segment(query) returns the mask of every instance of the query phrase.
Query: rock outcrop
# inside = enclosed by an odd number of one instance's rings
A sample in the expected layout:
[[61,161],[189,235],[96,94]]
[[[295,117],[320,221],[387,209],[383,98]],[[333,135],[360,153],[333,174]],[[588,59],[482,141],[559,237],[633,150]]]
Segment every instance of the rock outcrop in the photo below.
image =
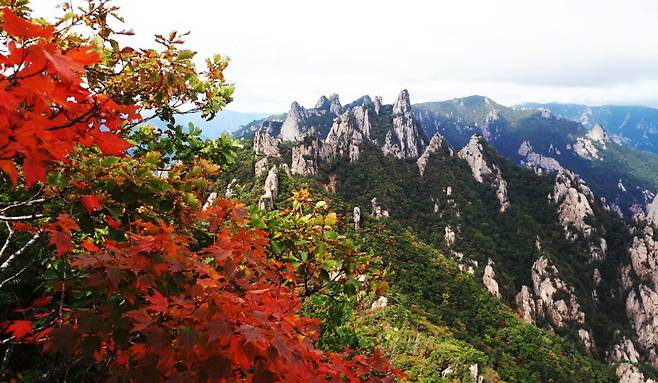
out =
[[654,198],[652,202],[647,207],[647,212],[646,219],[651,223],[657,228],[658,228],[658,193]]
[[377,115],[379,115],[380,112],[382,107],[382,97],[380,96],[375,96],[374,103],[374,110]]
[[256,154],[261,155],[268,157],[278,158],[282,156],[281,155],[278,148],[279,140],[272,136],[264,130],[259,130],[254,135],[252,148]]
[[258,177],[268,171],[269,163],[268,157],[265,157],[255,162],[254,171],[256,177]]
[[270,210],[274,209],[279,189],[279,183],[277,173],[277,169],[274,165],[269,171],[267,176],[263,187],[264,193],[260,198],[258,202],[259,208],[264,209]]
[[334,122],[325,141],[327,148],[327,156],[332,157],[339,156],[348,158],[351,162],[359,159],[360,152],[362,144],[370,139],[371,126],[367,108],[363,106],[357,106],[344,113],[338,118]]
[[656,381],[652,379],[645,378],[644,374],[640,371],[638,367],[629,363],[622,363],[617,366],[616,370],[616,374],[619,379],[619,383],[656,383]]
[[408,91],[405,89],[399,95],[393,107],[392,122],[392,129],[387,132],[382,150],[385,154],[389,154],[399,158],[417,158],[422,152],[425,146],[425,138],[424,133],[420,125],[415,119],[411,109],[411,105]]
[[536,310],[537,315],[546,317],[554,327],[560,328],[570,323],[581,326],[585,324],[585,314],[582,310],[578,302],[573,288],[565,283],[559,276],[559,271],[546,257],[542,256],[532,265],[531,275],[533,283],[534,293],[538,298]]
[[636,334],[638,344],[646,353],[649,361],[654,367],[658,367],[658,293],[651,288],[641,283],[637,288],[633,288],[629,294],[626,301],[626,313]]
[[294,141],[300,138],[306,130],[305,121],[305,109],[295,101],[291,105],[290,109],[281,127],[279,138],[286,141]]
[[611,363],[618,363],[625,362],[638,363],[640,359],[640,356],[634,345],[632,341],[626,337],[622,337],[612,348],[607,354],[607,360]]
[[374,197],[371,201],[371,215],[376,218],[386,217],[390,216],[387,210],[382,209],[382,208],[376,197]]
[[481,183],[490,183],[496,190],[496,196],[500,205],[500,212],[504,212],[510,207],[510,202],[507,193],[507,182],[503,179],[501,170],[494,164],[489,164],[485,158],[483,145],[479,136],[473,135],[466,146],[463,147],[458,153],[459,157],[467,161],[471,169],[475,180]]
[[316,173],[319,165],[327,160],[329,157],[327,148],[323,141],[316,136],[315,132],[312,128],[302,139],[297,146],[293,147],[292,152],[292,161],[290,169],[292,174],[303,175],[312,175]]
[[482,279],[483,283],[489,292],[493,295],[499,298],[501,297],[499,290],[499,286],[495,278],[495,273],[493,267],[494,264],[490,259],[489,262],[485,267],[484,272]]
[[521,316],[522,320],[527,323],[534,324],[535,322],[536,308],[536,304],[533,296],[528,286],[523,285],[520,292],[516,295],[515,299],[515,303],[517,310]]
[[423,176],[430,157],[432,155],[440,151],[445,142],[444,138],[440,134],[436,133],[431,139],[428,145],[422,155],[418,159],[416,163],[418,167],[420,175]]
[[564,169],[556,159],[534,152],[532,146],[528,141],[524,141],[517,151],[522,158],[521,163],[526,166],[532,169],[537,173],[540,174],[544,172],[558,172]]
[[353,216],[354,228],[357,232],[358,231],[360,227],[361,217],[361,212],[359,207],[357,205],[353,210]]
[[594,197],[591,191],[581,180],[577,178],[573,172],[566,170],[562,170],[557,175],[553,192],[549,197],[550,201],[558,205],[558,213],[560,222],[563,226],[567,237],[574,240],[580,232],[584,237],[589,237],[592,233],[593,228],[585,222],[586,218],[593,215],[593,210],[590,203],[594,203]]

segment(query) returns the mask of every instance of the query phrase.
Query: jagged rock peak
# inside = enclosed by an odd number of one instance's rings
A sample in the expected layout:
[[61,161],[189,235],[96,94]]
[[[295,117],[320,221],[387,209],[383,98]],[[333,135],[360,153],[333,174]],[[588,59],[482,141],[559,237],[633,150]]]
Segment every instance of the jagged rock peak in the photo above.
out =
[[517,310],[521,316],[521,319],[525,322],[531,324],[535,324],[536,304],[534,298],[528,286],[523,285],[520,292],[516,295],[515,299],[515,303]]
[[431,155],[438,152],[441,148],[445,140],[441,134],[436,133],[431,139],[428,145],[422,155],[418,158],[417,163],[419,170],[420,175],[423,176],[428,162]]
[[507,183],[503,178],[500,169],[494,164],[489,164],[484,154],[484,148],[481,141],[481,136],[477,135],[473,135],[466,146],[463,147],[458,153],[459,157],[467,161],[472,171],[473,176],[480,184],[490,180],[492,186],[496,189],[496,195],[500,205],[500,211],[504,212],[509,208],[510,204],[507,193]]
[[342,114],[339,118],[335,119],[325,142],[327,146],[328,155],[331,157],[339,156],[349,158],[351,162],[359,159],[361,145],[366,141],[370,141],[371,126],[367,108],[363,106],[357,106]]
[[408,90],[403,89],[398,96],[393,107],[393,114],[407,114],[411,113],[411,105],[410,98]]
[[398,158],[416,158],[420,156],[426,144],[426,139],[422,128],[415,119],[411,110],[411,105],[408,92],[407,90],[403,90],[398,97],[393,108],[393,114],[392,129],[387,132],[384,144],[382,148],[384,154],[391,154]]
[[[593,210],[590,204],[594,202],[594,196],[590,189],[572,172],[568,170],[562,170],[557,174],[553,192],[549,197],[549,201],[558,204],[558,213],[560,222],[563,226],[567,237],[574,240],[579,232],[586,237],[590,236],[593,228],[589,224],[585,222],[586,217],[594,215]],[[575,232],[571,229],[575,227]]]
[[496,275],[493,268],[494,264],[490,259],[488,263],[485,267],[482,279],[483,283],[489,292],[500,299],[501,295],[499,289],[499,285],[495,278]]
[[333,113],[337,115],[338,115],[342,112],[342,108],[341,104],[339,100],[339,96],[337,94],[333,94],[329,97],[330,105],[329,110]]
[[252,147],[255,153],[264,155],[268,157],[280,157],[281,155],[278,148],[279,140],[272,136],[264,130],[260,130],[255,133],[253,140],[253,144]]
[[607,132],[600,124],[595,124],[592,128],[587,134],[588,137],[594,141],[605,143],[609,142],[609,140]]
[[379,115],[380,111],[382,107],[382,97],[380,96],[375,96],[374,105],[374,109],[376,114]]
[[304,122],[305,124],[305,109],[295,101],[291,105],[290,109],[281,127],[279,136],[282,140],[291,141],[298,140],[302,135],[305,129]]
[[260,198],[258,202],[259,208],[271,210],[274,209],[279,189],[279,183],[277,173],[277,166],[272,166],[268,173],[263,187],[264,193]]
[[316,109],[326,109],[328,110],[331,104],[331,103],[327,97],[323,95],[321,95],[315,106]]

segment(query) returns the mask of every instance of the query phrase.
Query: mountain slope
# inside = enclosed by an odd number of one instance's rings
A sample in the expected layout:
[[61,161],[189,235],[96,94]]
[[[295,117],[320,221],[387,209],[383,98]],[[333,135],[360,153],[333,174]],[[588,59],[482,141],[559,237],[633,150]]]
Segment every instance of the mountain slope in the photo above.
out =
[[557,171],[564,168],[574,171],[587,181],[598,196],[605,198],[609,206],[619,213],[628,214],[636,213],[649,203],[658,189],[658,156],[637,151],[630,147],[613,142],[599,125],[589,130],[577,122],[557,117],[547,110],[514,109],[503,106],[484,97],[474,96],[450,101],[417,104],[413,106],[414,112],[428,135],[439,133],[445,136],[450,143],[458,147],[464,145],[472,134],[480,134],[501,154],[507,158],[540,171]]
[[[587,138],[602,153],[612,150],[600,132],[587,131],[581,125],[540,112],[510,112],[491,102],[500,113],[487,119],[487,101],[475,98],[461,110],[438,107],[421,116],[408,113],[408,95],[403,92],[394,106],[373,102],[347,108],[335,119],[324,141],[309,131],[298,142],[284,142],[261,131],[254,136],[252,148],[242,153],[239,165],[224,172],[226,185],[250,202],[266,208],[287,208],[290,192],[309,186],[325,200],[330,200],[345,229],[363,248],[382,258],[390,287],[383,297],[364,297],[349,310],[350,315],[323,335],[366,346],[380,343],[397,365],[403,367],[415,381],[448,381],[452,379],[527,382],[616,381],[614,374],[628,382],[641,382],[655,375],[656,359],[658,308],[652,298],[658,295],[658,266],[651,260],[658,256],[655,233],[640,214],[634,222],[620,218],[583,179],[565,168],[550,172],[518,166],[497,153],[494,147],[514,138],[509,147],[525,160],[531,160],[529,153],[543,149],[550,151],[551,140],[563,137],[558,149]],[[491,140],[471,135],[460,150],[439,134],[429,140],[416,127],[435,114],[443,116],[465,135],[488,125]],[[278,174],[277,197],[272,198],[271,174]],[[414,143],[422,143],[417,154],[400,149],[414,147]],[[532,132],[535,149],[523,144]],[[586,160],[572,148],[568,158]],[[460,121],[449,113],[458,111],[464,115]]]
[[590,128],[597,124],[602,125],[611,135],[614,139],[636,149],[658,153],[658,109],[642,106],[629,106],[615,105],[593,106],[574,104],[548,103],[544,104],[534,103],[527,103],[516,106],[520,109],[535,109],[544,108],[561,117],[577,121]]

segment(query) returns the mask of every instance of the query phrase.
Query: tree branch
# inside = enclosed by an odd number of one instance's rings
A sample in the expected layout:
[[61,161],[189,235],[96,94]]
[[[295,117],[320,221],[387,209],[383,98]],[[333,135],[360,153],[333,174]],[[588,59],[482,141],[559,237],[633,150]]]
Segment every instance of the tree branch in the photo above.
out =
[[36,233],[33,236],[23,247],[9,256],[6,261],[0,265],[0,271],[1,271],[9,267],[10,264],[14,259],[22,254],[39,239],[44,232],[41,230]]

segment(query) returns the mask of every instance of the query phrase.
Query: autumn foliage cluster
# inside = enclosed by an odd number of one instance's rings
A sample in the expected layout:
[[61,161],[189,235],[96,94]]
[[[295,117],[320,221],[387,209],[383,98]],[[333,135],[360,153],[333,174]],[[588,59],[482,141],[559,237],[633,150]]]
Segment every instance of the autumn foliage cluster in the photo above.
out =
[[[232,159],[231,150],[238,144],[228,137],[206,141],[175,126],[175,116],[185,104],[210,118],[231,100],[232,88],[221,75],[227,61],[218,56],[206,62],[206,71],[196,69],[192,52],[180,49],[180,35],[157,36],[158,50],[121,47],[113,36],[119,34],[106,23],[118,11],[106,1],[90,1],[83,7],[64,6],[65,16],[53,25],[29,19],[29,10],[22,4],[2,8],[2,50],[0,54],[0,177],[4,183],[0,192],[0,218],[4,245],[0,251],[0,293],[9,312],[0,324],[3,352],[0,380],[84,381],[102,379],[113,381],[303,382],[326,381],[392,381],[400,375],[381,354],[359,355],[357,351],[323,352],[316,348],[320,322],[300,315],[303,296],[317,291],[299,283],[300,273],[331,270],[305,263],[303,269],[290,263],[300,249],[293,247],[271,251],[272,232],[258,223],[239,201],[219,198],[204,206],[221,166]],[[307,225],[274,235],[279,244],[294,236],[327,241],[328,245],[308,244],[321,258],[340,241],[332,230],[335,214],[320,215]],[[171,124],[165,131],[141,125],[153,116]],[[351,263],[331,261],[343,277],[355,270]],[[329,231],[332,235],[304,236],[306,226],[311,233]],[[84,26],[89,36],[77,32]]]

